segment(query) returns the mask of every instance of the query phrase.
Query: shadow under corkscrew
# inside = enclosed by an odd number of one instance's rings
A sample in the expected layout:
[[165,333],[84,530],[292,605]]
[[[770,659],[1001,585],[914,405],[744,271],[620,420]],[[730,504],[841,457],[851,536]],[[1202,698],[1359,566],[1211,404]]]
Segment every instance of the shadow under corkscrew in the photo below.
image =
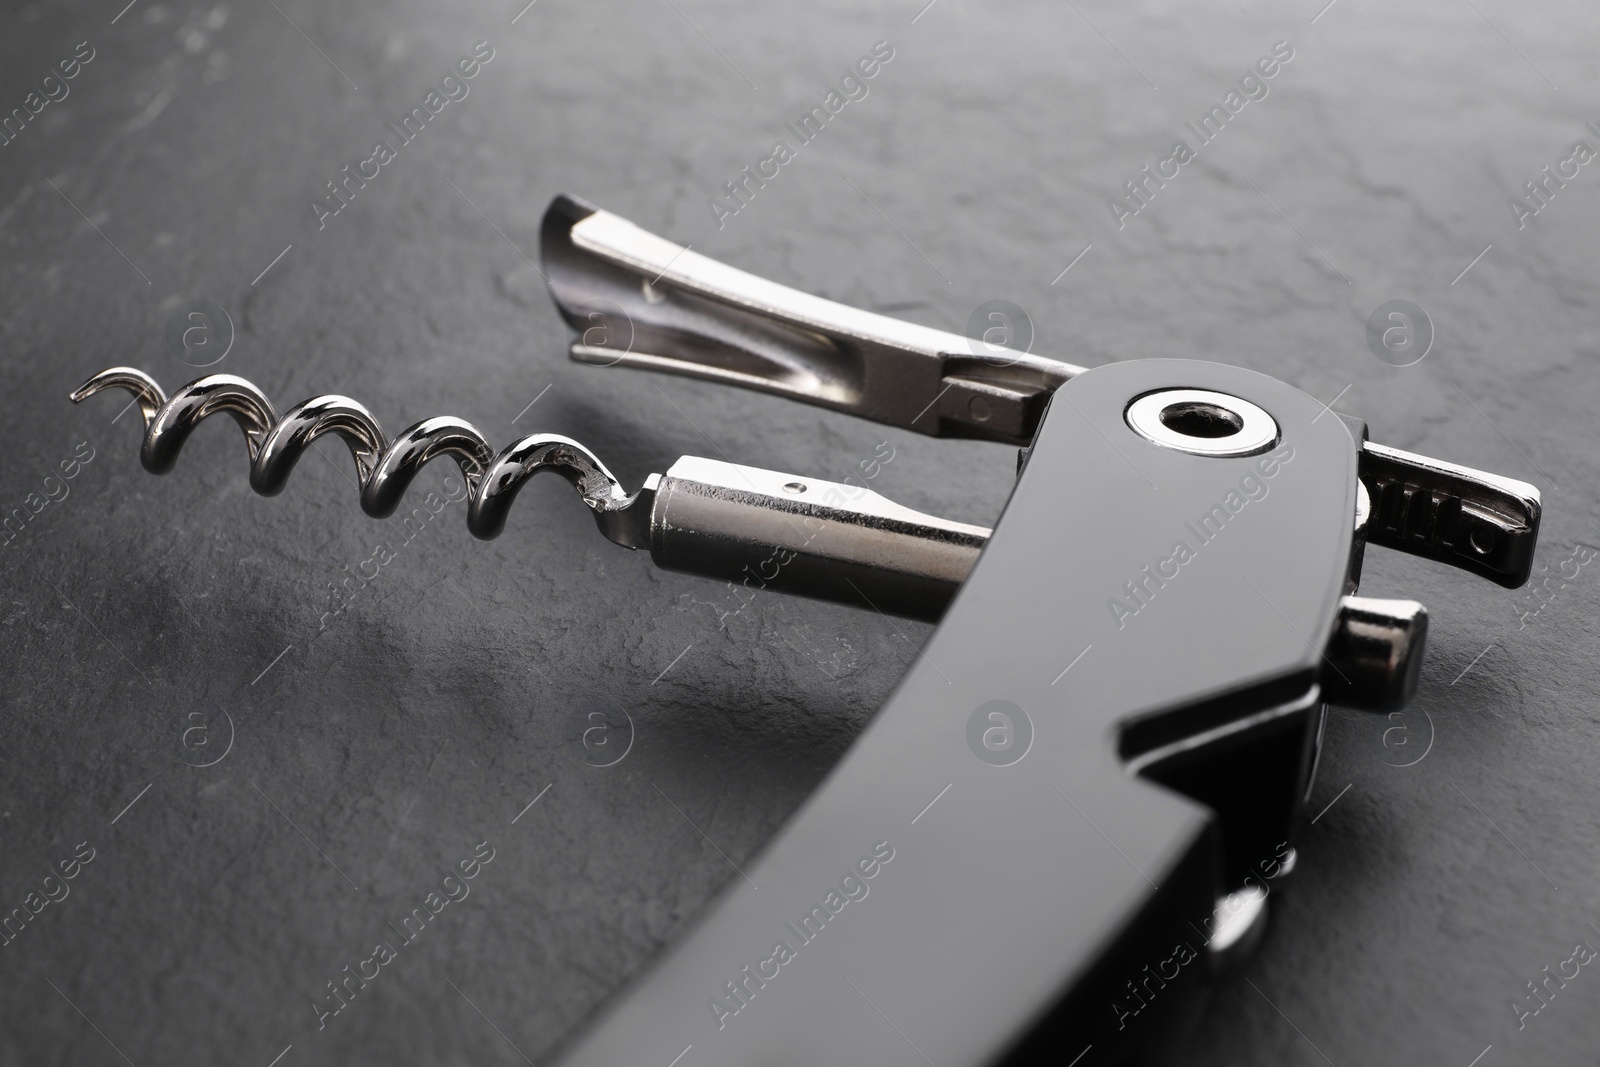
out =
[[627,509],[640,495],[626,493],[611,472],[584,445],[558,434],[534,434],[519,439],[496,454],[480,431],[463,419],[447,416],[427,418],[409,427],[390,443],[373,415],[358,402],[339,395],[321,395],[302,402],[280,416],[266,395],[249,380],[226,374],[207,375],[190,382],[168,398],[153,378],[136,368],[114,367],[98,373],[69,395],[75,404],[107,389],[123,389],[135,396],[146,424],[140,463],[153,474],[170,472],[188,435],[207,417],[225,411],[243,430],[251,459],[250,484],[257,493],[269,496],[281,493],[302,453],[317,437],[336,433],[348,447],[357,465],[362,510],[376,519],[392,516],[411,481],[428,462],[446,454],[456,461],[469,487],[468,528],[475,537],[491,540],[503,531],[509,510],[521,486],[540,471],[554,471],[576,488],[607,538],[632,549],[640,547]]

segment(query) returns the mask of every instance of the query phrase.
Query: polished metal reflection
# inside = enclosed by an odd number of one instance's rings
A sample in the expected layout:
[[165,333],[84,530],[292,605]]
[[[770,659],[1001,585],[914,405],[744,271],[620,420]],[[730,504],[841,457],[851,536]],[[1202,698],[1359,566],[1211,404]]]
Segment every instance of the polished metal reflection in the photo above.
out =
[[281,492],[301,454],[319,437],[333,433],[344,441],[356,462],[363,511],[377,519],[393,515],[408,485],[426,463],[446,455],[457,463],[469,489],[468,530],[483,540],[500,535],[517,492],[531,477],[546,470],[559,474],[577,489],[606,538],[629,549],[648,549],[657,565],[671,569],[928,620],[938,619],[975,562],[992,531],[912,511],[863,488],[693,457],[682,457],[665,475],[651,474],[637,493],[628,494],[598,458],[576,441],[554,434],[530,434],[495,453],[478,429],[456,417],[433,417],[416,423],[390,442],[368,409],[345,396],[314,397],[280,415],[263,392],[247,380],[229,375],[207,375],[179,389],[169,400],[151,376],[120,366],[97,374],[71,395],[76,403],[110,388],[133,392],[146,421],[140,460],[151,473],[170,472],[188,435],[208,416],[225,411],[241,426],[251,456],[251,487],[265,496]]
[[1513,589],[1523,584],[1531,573],[1542,512],[1540,491],[1529,483],[1367,441],[1363,447],[1360,477],[1370,492],[1373,513],[1368,542],[1457,566]]
[[556,434],[532,434],[495,453],[477,428],[459,418],[437,417],[418,421],[390,443],[367,408],[344,396],[324,395],[307,400],[280,416],[266,395],[250,381],[230,375],[207,375],[179,389],[169,400],[153,378],[134,368],[116,367],[95,375],[70,395],[75,403],[108,389],[126,389],[138,400],[146,425],[140,461],[152,474],[170,472],[187,437],[203,419],[220,412],[230,414],[244,431],[251,460],[250,484],[262,496],[281,492],[301,455],[317,438],[331,433],[343,439],[356,463],[363,511],[376,518],[392,516],[412,478],[432,459],[448,455],[456,461],[469,487],[468,529],[478,538],[489,539],[501,533],[514,497],[528,479],[545,470],[559,474],[577,489],[604,531],[633,500],[600,461],[581,444]]
[[[572,359],[600,367],[620,366],[676,374],[762,391],[928,434],[1030,445],[1054,391],[1086,368],[1024,353],[976,355],[968,338],[829,301],[749,274],[649,233],[632,222],[565,196],[557,196],[546,211],[540,236],[544,270],[557,307],[579,335],[570,348]],[[1540,492],[1530,484],[1361,440],[1358,470],[1374,511],[1369,542],[1450,564],[1510,587],[1520,586],[1530,575],[1540,519]],[[1237,451],[1204,451],[1192,435],[1176,435],[1155,410],[1147,419],[1139,420],[1157,443],[1203,454],[1244,455]],[[1251,412],[1249,435],[1241,428],[1232,446],[1264,433],[1265,423]]]
[[954,522],[905,508],[868,489],[686,456],[676,462],[656,487],[651,524],[651,556],[658,566],[741,582],[748,588],[789,592],[877,609],[887,613],[931,620],[939,618],[976,562],[992,531],[983,527]]
[[1428,629],[1428,613],[1423,605],[1413,600],[1387,599],[1347,595],[1341,599],[1336,623],[1329,641],[1326,657],[1330,670],[1322,673],[1323,696],[1331,703],[1358,709],[1385,712],[1403,708],[1415,694],[1423,661]]
[[[1022,352],[979,354],[968,338],[826,300],[744,272],[652,234],[625,219],[560,196],[546,214],[541,240],[544,270],[559,308],[580,334],[571,347],[572,359],[587,363],[655,370],[759,390],[925,433],[1026,444],[1033,440],[1049,394],[1083,368]],[[596,307],[625,320],[615,332],[627,338],[626,348],[609,342],[612,331],[591,329]]]
[[1214,967],[1223,970],[1230,970],[1239,966],[1254,953],[1264,935],[1268,913],[1268,899],[1265,891],[1258,889],[1241,889],[1219,898],[1214,914],[1220,919],[1207,942],[1207,950]]
[[[1272,416],[1259,406],[1244,399],[1215,391],[1179,388],[1162,390],[1139,397],[1126,409],[1125,418],[1130,428],[1156,445],[1201,456],[1226,457],[1253,455],[1272,447],[1279,438],[1279,426]],[[1206,428],[1208,432],[1195,433],[1185,424],[1184,419]]]

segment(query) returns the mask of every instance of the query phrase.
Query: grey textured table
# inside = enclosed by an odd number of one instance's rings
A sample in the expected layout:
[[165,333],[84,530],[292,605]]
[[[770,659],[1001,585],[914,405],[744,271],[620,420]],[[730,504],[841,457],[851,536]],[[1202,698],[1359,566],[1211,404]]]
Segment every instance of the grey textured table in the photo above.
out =
[[[906,4],[562,3],[154,3],[12,4],[0,19],[0,116],[21,108],[0,151],[0,506],[11,519],[0,549],[0,910],[42,908],[0,947],[0,1063],[533,1063],[671,937],[792,812],[894,686],[928,629],[845,608],[761,596],[748,604],[606,544],[564,485],[531,485],[498,542],[473,542],[437,467],[416,488],[442,497],[408,529],[360,514],[347,456],[327,440],[276,500],[249,492],[243,443],[227,419],[206,424],[165,480],[139,469],[137,417],[110,396],[73,409],[66,392],[102,366],[133,363],[175,388],[205,361],[258,382],[283,406],[325,391],[359,398],[393,431],[431,413],[468,417],[499,443],[538,429],[579,437],[631,484],[685,452],[839,479],[892,448],[871,485],[901,503],[971,522],[993,521],[1015,465],[1007,448],[930,439],[693,382],[576,367],[534,264],[539,214],[556,192],[574,193],[710,255],[799,288],[952,330],[990,298],[1027,309],[1040,351],[1083,364],[1168,355],[1214,358],[1271,373],[1370,421],[1378,440],[1535,481],[1546,492],[1542,599],[1374,549],[1362,591],[1420,598],[1434,613],[1430,657],[1414,710],[1388,720],[1335,711],[1294,877],[1276,896],[1269,939],[1244,972],[1217,985],[1183,1061],[1196,1064],[1591,1063],[1600,1037],[1600,977],[1586,966],[1535,1016],[1525,984],[1600,939],[1594,571],[1596,167],[1563,163],[1594,133],[1599,15],[1579,3],[1277,4]],[[335,215],[314,208],[482,40],[492,55]],[[326,985],[360,963],[474,851],[494,855],[338,1015]],[[1421,363],[1394,368],[1368,351],[1366,318],[1392,298],[1420,304],[1435,336]],[[809,144],[785,131],[881,40],[894,56]],[[1280,40],[1293,53],[1207,144],[1190,132]],[[706,202],[784,139],[800,149],[743,209],[719,219]],[[1136,213],[1107,205],[1181,138],[1197,151]],[[175,347],[168,326],[202,298],[226,311],[227,326]],[[1535,201],[1522,188],[1546,167],[1578,172]]]

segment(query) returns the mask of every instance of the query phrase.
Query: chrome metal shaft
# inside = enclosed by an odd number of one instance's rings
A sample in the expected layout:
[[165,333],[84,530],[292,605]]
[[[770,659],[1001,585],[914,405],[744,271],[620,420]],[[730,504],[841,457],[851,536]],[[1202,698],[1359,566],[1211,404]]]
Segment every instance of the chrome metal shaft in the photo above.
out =
[[650,553],[657,566],[735,582],[742,591],[772,590],[873,608],[880,612],[937,621],[972,568],[992,532],[987,528],[949,521],[900,506],[867,489],[693,457],[683,457],[654,486],[650,520]]

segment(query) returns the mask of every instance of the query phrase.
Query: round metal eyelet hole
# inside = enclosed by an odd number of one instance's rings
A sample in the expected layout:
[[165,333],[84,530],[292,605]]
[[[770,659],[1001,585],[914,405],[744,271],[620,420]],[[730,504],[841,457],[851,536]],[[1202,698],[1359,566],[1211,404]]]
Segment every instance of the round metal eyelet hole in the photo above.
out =
[[1161,390],[1138,397],[1126,408],[1125,419],[1130,428],[1157,445],[1201,456],[1224,457],[1250,455],[1271,448],[1280,439],[1279,427],[1271,415],[1255,404],[1231,395],[1209,390],[1181,388]]

